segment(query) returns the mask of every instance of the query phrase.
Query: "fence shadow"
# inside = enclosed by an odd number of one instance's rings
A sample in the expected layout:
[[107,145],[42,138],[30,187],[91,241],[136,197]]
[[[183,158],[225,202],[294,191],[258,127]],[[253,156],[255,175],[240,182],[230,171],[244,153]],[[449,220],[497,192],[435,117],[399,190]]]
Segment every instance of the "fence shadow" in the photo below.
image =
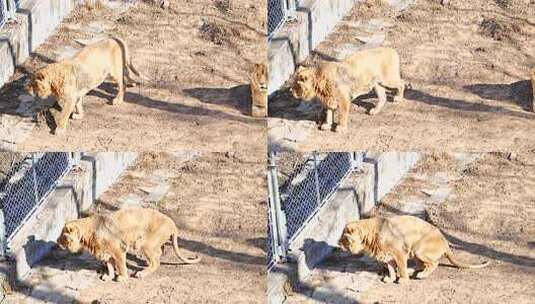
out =
[[201,242],[179,238],[178,244],[180,248],[184,248],[188,250],[194,252],[198,252],[210,256],[217,258],[224,259],[233,262],[252,265],[266,265],[266,261],[265,257],[254,256],[244,253],[239,252],[235,252],[217,248],[207,244]]
[[[216,117],[222,119],[252,124],[262,124],[263,120],[245,116],[230,114],[222,111],[189,106],[183,104],[166,102],[158,100],[142,95],[131,90],[130,92],[126,92],[124,99],[125,102],[159,110],[170,112],[176,114],[182,115],[181,120],[192,121],[193,123],[198,116]],[[105,83],[98,87],[104,92],[97,90],[90,91],[88,95],[96,96],[104,99],[111,100],[115,95],[117,91],[116,87],[111,83]]]
[[187,89],[183,90],[184,93],[204,103],[211,104],[222,105],[230,108],[239,110],[243,115],[249,115],[250,111],[249,107],[251,98],[250,89],[250,85],[240,85],[230,88],[203,88],[203,87]]
[[526,112],[512,111],[499,106],[495,106],[476,103],[470,103],[464,100],[435,96],[419,90],[413,89],[408,91],[405,95],[406,98],[415,101],[434,106],[438,106],[455,110],[469,112],[476,112],[499,113],[517,118],[530,119],[534,119],[535,115]]
[[530,80],[523,80],[507,84],[475,84],[464,86],[464,89],[482,98],[487,99],[506,102],[519,105],[525,110],[529,111],[533,110],[532,100],[533,98],[531,82]]

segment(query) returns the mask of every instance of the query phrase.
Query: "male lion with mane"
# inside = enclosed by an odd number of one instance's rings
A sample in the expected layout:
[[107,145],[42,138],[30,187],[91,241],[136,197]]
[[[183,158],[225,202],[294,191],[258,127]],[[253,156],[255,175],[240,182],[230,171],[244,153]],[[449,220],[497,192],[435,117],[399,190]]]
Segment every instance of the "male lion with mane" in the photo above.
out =
[[118,85],[118,93],[111,103],[116,104],[123,103],[126,86],[139,83],[130,76],[130,72],[141,78],[139,73],[131,63],[126,43],[122,39],[115,37],[110,37],[83,48],[71,58],[47,66],[37,71],[30,76],[30,80],[26,88],[29,94],[43,99],[53,95],[61,110],[53,108],[50,111],[56,124],[55,134],[61,134],[65,132],[68,121],[72,114],[72,119],[83,119],[82,98],[90,91],[98,87],[110,76]]
[[148,267],[134,275],[139,278],[144,277],[155,271],[160,266],[160,257],[167,241],[171,241],[176,256],[185,263],[191,264],[200,262],[200,257],[190,258],[184,257],[180,254],[177,241],[178,235],[178,229],[171,218],[155,210],[143,208],[126,208],[107,215],[96,215],[80,219],[73,220],[66,223],[57,242],[62,249],[66,249],[73,253],[79,252],[84,249],[88,251],[107,265],[107,273],[100,277],[106,281],[114,278],[117,270],[117,281],[125,280],[128,276],[126,264],[126,255],[129,250],[142,253],[147,259]]
[[267,94],[268,88],[268,74],[266,65],[261,63],[256,63],[253,68],[250,79],[251,99],[252,104],[251,107],[251,115],[254,117],[266,117],[268,114],[268,98]]
[[420,279],[428,277],[436,268],[439,264],[439,260],[443,255],[455,266],[461,268],[480,268],[488,266],[490,261],[477,265],[468,264],[457,260],[450,249],[449,244],[439,229],[419,218],[412,216],[395,216],[388,218],[372,218],[351,222],[346,225],[339,243],[341,248],[357,255],[363,251],[385,264],[388,270],[388,275],[383,278],[384,282],[392,283],[396,280],[396,267],[399,275],[398,283],[403,283],[409,281],[409,274],[415,271],[407,268],[407,260],[414,257],[423,264],[423,269],[415,275]]
[[326,112],[325,119],[319,128],[323,130],[330,130],[333,126],[333,112],[336,111],[336,124],[335,131],[343,131],[347,130],[348,115],[352,100],[360,95],[367,94],[373,89],[378,97],[378,104],[369,111],[370,115],[378,114],[386,103],[386,89],[396,90],[393,102],[403,101],[405,85],[400,74],[400,61],[398,53],[392,48],[381,47],[359,51],[340,62],[333,62],[323,63],[316,67],[306,67],[300,66],[297,70],[291,89],[293,97],[309,101],[317,97]]

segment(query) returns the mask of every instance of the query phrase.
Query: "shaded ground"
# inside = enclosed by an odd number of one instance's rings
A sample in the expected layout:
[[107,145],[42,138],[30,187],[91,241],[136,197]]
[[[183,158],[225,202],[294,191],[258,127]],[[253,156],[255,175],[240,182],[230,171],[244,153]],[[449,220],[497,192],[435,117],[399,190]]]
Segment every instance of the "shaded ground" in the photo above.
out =
[[[67,254],[59,250],[53,252],[32,274],[33,286],[23,290],[24,294],[16,294],[8,298],[9,303],[43,303],[44,299],[56,303],[69,303],[74,300],[84,303],[230,303],[265,303],[265,252],[266,218],[264,161],[244,154],[206,154],[198,155],[186,153],[164,154],[142,154],[136,165],[128,169],[121,179],[102,195],[94,208],[103,212],[130,204],[150,205],[147,195],[141,190],[162,182],[170,186],[164,198],[157,203],[156,208],[173,218],[179,228],[179,247],[186,256],[199,254],[203,260],[197,265],[174,265],[177,259],[168,245],[161,259],[162,265],[155,273],[143,280],[131,278],[126,282],[102,282],[97,271],[99,265],[92,257],[85,255],[78,256]],[[143,264],[134,255],[129,260],[131,273]],[[143,198],[137,202],[124,199],[134,195]]]
[[353,101],[347,135],[320,131],[315,124],[317,108],[307,107],[301,102],[292,98],[285,88],[271,100],[268,136],[273,146],[297,150],[330,150],[334,151],[358,149],[387,150],[431,150],[466,151],[526,150],[535,147],[535,140],[530,134],[535,125],[535,114],[528,111],[532,98],[529,83],[529,69],[535,66],[535,18],[535,2],[522,0],[502,1],[449,1],[449,5],[443,7],[438,1],[424,0],[417,1],[405,11],[396,12],[379,0],[368,0],[356,5],[349,16],[339,23],[334,31],[309,57],[305,64],[342,59],[358,49],[383,45],[393,47],[400,53],[402,76],[414,89],[406,91],[404,103],[388,103],[380,114],[373,117],[365,113],[377,101],[374,93]]
[[[251,151],[265,151],[265,120],[252,118],[248,115],[249,107],[248,76],[253,63],[265,60],[266,48],[264,43],[266,6],[265,2],[204,0],[200,1],[172,0],[167,10],[139,1],[125,11],[125,7],[92,9],[82,6],[78,7],[24,64],[0,93],[0,112],[8,113],[1,118],[3,130],[0,134],[5,148],[21,150],[80,150],[84,151],[105,150],[134,150],[175,151],[180,149],[226,151],[239,147]],[[148,79],[141,87],[128,89],[123,106],[108,105],[116,91],[115,85],[105,84],[84,99],[86,117],[80,121],[72,121],[65,137],[50,135],[50,124],[40,114],[35,122],[36,113],[46,107],[35,106],[32,101],[19,101],[26,73],[62,58],[69,57],[82,46],[75,39],[90,41],[108,34],[119,35],[127,42],[134,65]],[[133,1],[118,1],[124,3]]]
[[532,303],[535,293],[532,287],[535,283],[535,255],[534,249],[535,221],[535,152],[517,154],[488,154],[471,156],[446,154],[430,155],[423,159],[411,173],[383,199],[376,212],[383,215],[408,214],[424,217],[442,230],[452,245],[454,252],[461,260],[474,263],[490,260],[492,265],[482,269],[461,270],[451,267],[445,259],[435,272],[426,280],[411,280],[406,284],[385,284],[380,281],[382,269],[377,263],[367,257],[349,256],[345,253],[337,252],[320,267],[314,271],[308,287],[291,291],[286,303]]

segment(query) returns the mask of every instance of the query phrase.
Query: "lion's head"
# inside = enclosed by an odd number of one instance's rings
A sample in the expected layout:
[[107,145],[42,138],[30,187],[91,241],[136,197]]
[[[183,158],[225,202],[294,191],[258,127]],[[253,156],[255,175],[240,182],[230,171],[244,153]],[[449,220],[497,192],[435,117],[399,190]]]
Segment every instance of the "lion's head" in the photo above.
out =
[[359,254],[364,248],[363,241],[359,234],[355,231],[351,232],[345,231],[340,239],[338,244],[343,250],[348,251],[355,254]]
[[37,96],[43,99],[49,97],[52,93],[52,89],[51,84],[44,71],[40,70],[30,76],[30,79],[25,89],[31,96]]
[[261,63],[256,63],[253,68],[253,72],[251,78],[251,82],[257,85],[259,91],[265,94],[267,94],[268,86],[268,73],[266,65]]
[[314,67],[305,67],[301,66],[297,69],[294,81],[290,90],[294,98],[303,99],[307,101],[313,99],[316,95],[315,88],[314,90],[315,84],[315,76],[316,72]]
[[68,250],[73,253],[80,251],[83,247],[81,240],[82,237],[80,227],[75,221],[71,221],[66,223],[59,238],[58,238],[57,242],[60,248]]

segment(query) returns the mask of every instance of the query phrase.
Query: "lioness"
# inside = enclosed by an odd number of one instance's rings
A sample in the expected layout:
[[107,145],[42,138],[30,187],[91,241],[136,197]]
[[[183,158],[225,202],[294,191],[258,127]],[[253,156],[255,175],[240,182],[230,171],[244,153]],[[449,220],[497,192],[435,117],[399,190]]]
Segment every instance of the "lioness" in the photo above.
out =
[[435,270],[439,263],[439,259],[444,255],[454,265],[460,268],[481,268],[489,265],[489,261],[479,265],[471,265],[458,261],[454,256],[445,237],[436,227],[416,217],[410,216],[396,216],[389,218],[373,218],[347,223],[338,245],[344,250],[357,254],[363,251],[386,265],[389,273],[383,278],[383,282],[393,282],[396,278],[396,266],[399,274],[399,284],[409,280],[409,271],[407,267],[407,260],[413,257],[423,263],[424,269],[417,273],[416,277],[422,279],[427,277]]
[[171,240],[175,254],[179,259],[188,264],[200,262],[200,257],[186,258],[179,253],[177,242],[178,233],[177,228],[172,219],[156,210],[141,208],[127,208],[115,212],[109,215],[96,215],[80,219],[73,220],[66,223],[57,242],[62,249],[66,249],[74,253],[85,249],[94,255],[97,259],[106,263],[108,273],[102,276],[102,280],[109,280],[114,278],[115,274],[114,267],[117,272],[117,282],[127,278],[126,253],[131,249],[143,253],[147,260],[148,267],[136,273],[136,277],[141,278],[155,271],[160,265],[160,257],[166,241]]
[[295,98],[310,100],[317,97],[326,111],[325,120],[320,126],[320,130],[330,130],[333,125],[333,110],[337,115],[337,123],[335,131],[345,131],[347,127],[349,109],[354,98],[368,93],[373,89],[377,95],[379,100],[377,105],[369,111],[370,116],[380,112],[386,101],[386,89],[395,89],[397,94],[393,97],[394,102],[402,101],[405,87],[400,75],[400,61],[398,53],[392,48],[381,47],[363,50],[355,53],[341,62],[332,62],[324,63],[316,67],[298,67],[295,78],[291,87],[291,92]]
[[266,117],[268,114],[268,99],[267,92],[268,74],[266,65],[262,63],[256,63],[253,68],[250,79],[251,100],[252,104],[251,111],[251,115],[254,117]]
[[126,43],[118,37],[110,37],[85,47],[71,58],[47,66],[32,74],[26,89],[30,95],[44,98],[53,95],[62,111],[52,108],[50,111],[56,123],[54,134],[61,134],[65,132],[68,120],[72,114],[72,119],[79,119],[83,118],[82,98],[90,91],[96,88],[110,76],[118,85],[118,93],[111,103],[116,104],[122,103],[127,85],[139,83],[130,76],[130,71],[140,78],[140,75],[131,63]]

